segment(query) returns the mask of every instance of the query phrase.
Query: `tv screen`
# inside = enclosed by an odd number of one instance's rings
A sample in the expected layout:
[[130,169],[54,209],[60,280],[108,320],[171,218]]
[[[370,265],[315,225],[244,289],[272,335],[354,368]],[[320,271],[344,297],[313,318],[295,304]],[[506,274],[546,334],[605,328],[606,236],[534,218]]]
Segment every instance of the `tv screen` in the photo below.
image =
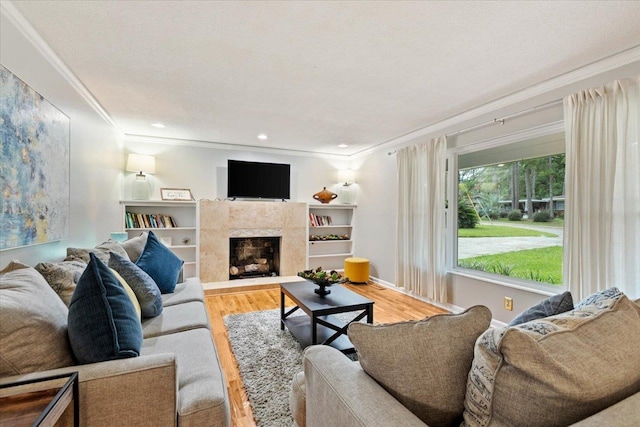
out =
[[285,164],[254,162],[233,160],[228,160],[228,186],[227,197],[232,198],[252,198],[275,199],[290,199],[290,164]]

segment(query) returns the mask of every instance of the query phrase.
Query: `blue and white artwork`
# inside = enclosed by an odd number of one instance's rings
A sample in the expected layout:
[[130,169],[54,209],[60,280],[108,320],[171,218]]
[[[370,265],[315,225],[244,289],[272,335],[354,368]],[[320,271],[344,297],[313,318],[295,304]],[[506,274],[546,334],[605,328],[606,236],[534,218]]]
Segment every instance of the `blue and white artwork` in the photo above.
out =
[[0,65],[0,135],[1,141],[0,164],[0,189],[2,193],[2,202],[0,216],[0,250],[50,242],[67,238],[69,226],[69,168],[70,120],[67,116],[4,67]]

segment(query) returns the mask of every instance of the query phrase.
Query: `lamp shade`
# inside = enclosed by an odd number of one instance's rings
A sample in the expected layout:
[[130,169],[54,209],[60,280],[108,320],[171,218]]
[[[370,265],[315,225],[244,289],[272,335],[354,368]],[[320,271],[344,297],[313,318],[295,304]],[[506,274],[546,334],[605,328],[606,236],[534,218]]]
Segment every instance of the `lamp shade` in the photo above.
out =
[[148,155],[137,154],[131,153],[128,157],[126,168],[127,171],[132,172],[146,173],[155,174],[155,157]]
[[343,169],[338,171],[338,175],[340,183],[351,184],[355,183],[355,173],[353,170],[349,169]]

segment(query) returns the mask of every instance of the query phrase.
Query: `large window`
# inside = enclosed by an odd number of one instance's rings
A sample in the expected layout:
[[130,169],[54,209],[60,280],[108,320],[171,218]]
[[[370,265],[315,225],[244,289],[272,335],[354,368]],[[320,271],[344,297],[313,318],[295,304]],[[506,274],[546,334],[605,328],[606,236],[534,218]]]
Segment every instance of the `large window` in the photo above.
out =
[[512,278],[519,282],[526,281],[560,286],[562,282],[562,249],[564,214],[564,181],[565,157],[563,153],[563,133],[532,139],[468,152],[458,156],[457,233],[457,267]]

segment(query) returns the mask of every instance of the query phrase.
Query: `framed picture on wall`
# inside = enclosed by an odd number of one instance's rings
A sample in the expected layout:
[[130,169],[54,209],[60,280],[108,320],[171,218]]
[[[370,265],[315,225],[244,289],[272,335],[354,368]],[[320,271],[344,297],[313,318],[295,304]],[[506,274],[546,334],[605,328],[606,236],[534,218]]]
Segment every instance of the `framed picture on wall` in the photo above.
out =
[[0,180],[3,193],[2,209],[0,209],[0,251],[10,249],[68,239],[70,203],[70,118],[50,102],[6,68],[0,65],[0,133],[2,137],[2,148],[0,152],[1,175]]
[[190,189],[165,188],[160,188],[161,195],[161,199],[171,201],[190,201],[194,200]]

